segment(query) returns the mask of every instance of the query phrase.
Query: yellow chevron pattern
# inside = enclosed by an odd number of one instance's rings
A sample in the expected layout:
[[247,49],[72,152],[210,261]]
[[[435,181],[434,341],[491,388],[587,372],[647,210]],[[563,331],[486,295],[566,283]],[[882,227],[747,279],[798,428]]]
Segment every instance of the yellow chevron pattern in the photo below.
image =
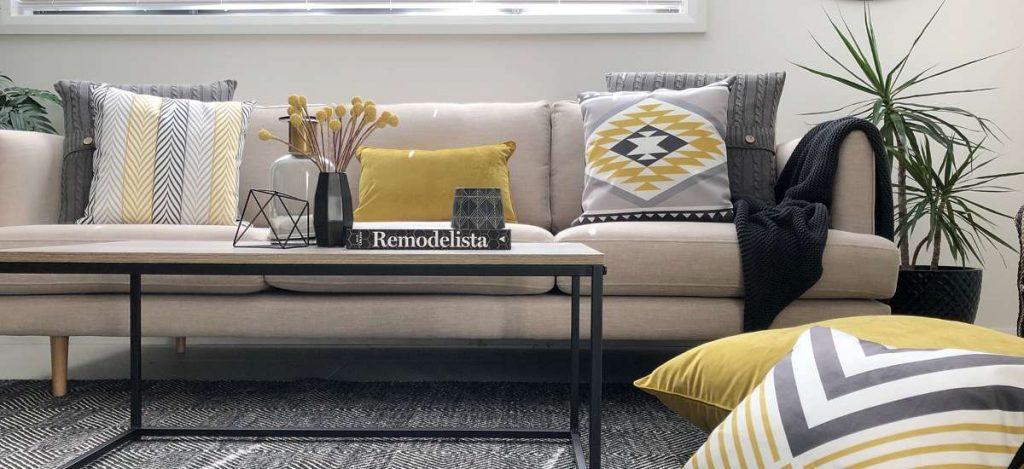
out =
[[[809,469],[838,468],[857,469],[919,467],[1007,467],[1024,442],[1024,359],[950,349],[886,353],[884,347],[827,328],[815,327],[803,334],[791,354],[778,363],[759,386],[712,432],[705,444],[694,454],[684,469],[804,468]],[[920,382],[907,381],[920,376]]]
[[121,187],[121,222],[131,224],[147,224],[152,223],[155,161],[161,98],[143,95],[135,95],[132,99],[128,120],[125,148],[124,168]]
[[234,224],[236,213],[238,179],[238,156],[241,143],[242,123],[242,108],[236,103],[212,103],[214,115],[213,150],[211,165],[210,194],[209,214],[208,219],[210,224]]

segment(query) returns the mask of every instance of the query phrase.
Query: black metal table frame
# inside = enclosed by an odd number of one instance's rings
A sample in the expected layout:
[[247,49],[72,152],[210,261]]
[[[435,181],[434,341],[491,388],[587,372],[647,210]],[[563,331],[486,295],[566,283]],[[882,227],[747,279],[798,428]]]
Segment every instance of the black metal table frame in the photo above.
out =
[[[604,265],[562,265],[432,264],[428,265],[402,264],[315,265],[305,264],[171,264],[66,263],[33,262],[29,263],[0,263],[0,273],[127,274],[130,279],[130,420],[128,429],[62,466],[61,469],[76,469],[85,467],[125,443],[145,437],[227,437],[242,438],[265,437],[366,438],[448,438],[565,440],[571,443],[577,469],[599,469],[601,465],[601,438],[603,295]],[[570,421],[568,429],[499,428],[315,428],[190,428],[148,427],[143,425],[142,399],[141,318],[142,303],[141,276],[154,274],[165,275],[305,275],[328,276],[363,275],[384,276],[571,276],[570,377]],[[591,363],[589,411],[589,467],[584,455],[580,432],[580,277],[591,277],[591,326],[590,343]]]

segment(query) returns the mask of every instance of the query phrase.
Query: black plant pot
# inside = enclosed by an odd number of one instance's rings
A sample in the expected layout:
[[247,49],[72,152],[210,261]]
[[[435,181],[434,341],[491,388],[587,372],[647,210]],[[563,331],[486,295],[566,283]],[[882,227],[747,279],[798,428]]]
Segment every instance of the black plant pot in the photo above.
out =
[[973,323],[975,320],[979,304],[982,282],[982,270],[974,268],[948,267],[941,267],[937,270],[932,270],[927,266],[914,266],[913,268],[900,271],[895,295],[889,302],[893,314],[922,316]]
[[314,197],[314,225],[317,246],[324,247],[343,247],[353,224],[353,213],[351,193],[346,173],[330,172],[321,172],[318,177],[318,181]]

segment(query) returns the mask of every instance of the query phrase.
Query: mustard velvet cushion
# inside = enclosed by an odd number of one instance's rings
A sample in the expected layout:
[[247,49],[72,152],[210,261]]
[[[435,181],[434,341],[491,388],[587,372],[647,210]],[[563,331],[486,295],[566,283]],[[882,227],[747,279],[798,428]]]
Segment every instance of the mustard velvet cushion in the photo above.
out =
[[504,214],[507,223],[517,223],[511,199],[508,161],[516,149],[515,143],[510,141],[501,144],[440,150],[411,150],[362,147],[357,154],[361,168],[359,187],[359,205],[354,214],[355,221],[364,222],[395,221],[450,221],[455,189],[461,187],[495,187],[501,189]]
[[671,410],[707,431],[714,429],[760,384],[776,363],[792,350],[799,336],[813,326],[829,327],[865,340],[900,348],[940,349],[951,348],[1006,355],[1024,356],[1024,339],[969,324],[912,316],[860,316],[830,320],[796,327],[747,333],[721,339],[698,346],[670,360],[645,377],[635,381],[634,385],[656,397]]

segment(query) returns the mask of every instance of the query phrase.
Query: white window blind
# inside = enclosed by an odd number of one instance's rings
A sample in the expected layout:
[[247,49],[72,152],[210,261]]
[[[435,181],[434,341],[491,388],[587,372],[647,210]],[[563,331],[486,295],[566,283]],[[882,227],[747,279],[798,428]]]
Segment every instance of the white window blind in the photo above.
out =
[[615,17],[662,15],[688,15],[692,0],[509,0],[505,1],[435,0],[11,0],[16,15],[27,16],[62,15],[169,15],[177,16],[220,15],[346,15],[387,16],[391,15],[444,16],[584,16],[605,15]]
[[0,34],[283,34],[532,34],[704,32],[706,24],[706,0],[0,0]]

